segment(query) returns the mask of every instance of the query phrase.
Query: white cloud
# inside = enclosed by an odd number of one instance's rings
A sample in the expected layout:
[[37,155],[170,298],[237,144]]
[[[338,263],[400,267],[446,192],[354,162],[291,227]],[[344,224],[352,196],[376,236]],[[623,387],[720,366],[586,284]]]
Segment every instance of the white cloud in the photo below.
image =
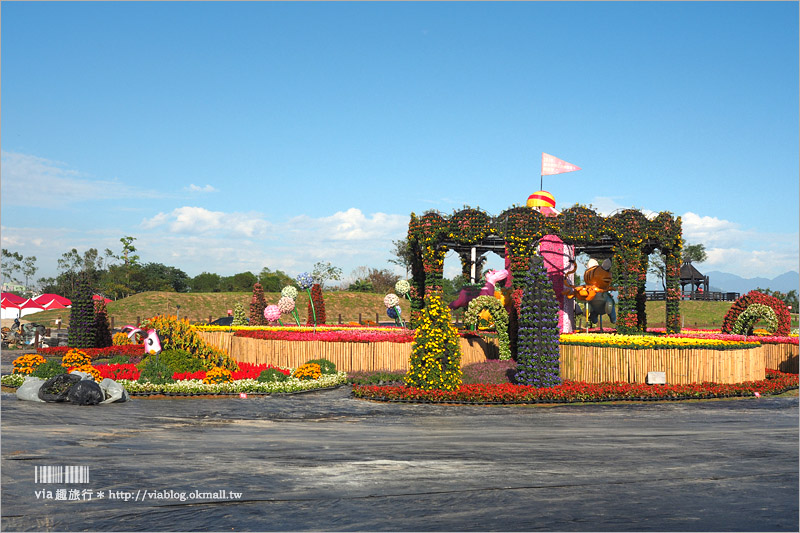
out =
[[356,208],[351,208],[346,211],[340,211],[331,216],[314,219],[305,215],[293,218],[288,223],[286,229],[292,232],[302,234],[309,240],[316,241],[326,240],[359,241],[397,239],[397,231],[406,231],[409,220],[409,216],[380,213],[375,213],[368,217]]
[[200,192],[205,193],[218,192],[218,190],[209,184],[205,185],[206,186],[201,187],[192,183],[187,187],[183,189],[192,192]]
[[271,224],[258,213],[227,213],[220,211],[211,211],[200,207],[185,206],[174,209],[171,213],[159,213],[149,219],[144,219],[141,224],[142,228],[147,229],[163,228],[173,234],[213,234],[252,237],[265,234],[270,228]]
[[2,156],[2,195],[4,203],[10,203],[21,206],[32,206],[52,208],[80,202],[138,197],[151,197],[155,195],[154,191],[141,190],[129,185],[113,180],[96,180],[68,167],[65,163],[25,154],[3,151]]

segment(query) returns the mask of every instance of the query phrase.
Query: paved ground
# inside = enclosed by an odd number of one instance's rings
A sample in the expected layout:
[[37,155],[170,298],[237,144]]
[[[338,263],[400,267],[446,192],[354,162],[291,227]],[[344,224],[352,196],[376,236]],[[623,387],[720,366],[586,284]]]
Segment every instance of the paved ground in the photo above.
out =
[[[608,531],[798,531],[798,399],[785,397],[720,401],[543,407],[383,404],[354,400],[345,389],[282,397],[146,400],[96,407],[20,402],[10,393],[2,393],[2,529],[49,531],[287,530]],[[89,466],[90,478],[87,484],[35,483],[35,466]],[[67,501],[56,501],[56,489],[66,489]]]

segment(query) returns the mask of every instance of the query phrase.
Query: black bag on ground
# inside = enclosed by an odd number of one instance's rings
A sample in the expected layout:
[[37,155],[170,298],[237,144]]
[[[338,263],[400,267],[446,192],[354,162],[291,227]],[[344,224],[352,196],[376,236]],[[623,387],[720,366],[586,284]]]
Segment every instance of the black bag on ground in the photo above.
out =
[[101,388],[96,382],[89,380],[82,380],[70,387],[68,394],[68,400],[72,403],[78,405],[97,405],[105,399],[105,396]]
[[81,377],[73,374],[60,374],[44,382],[38,392],[38,397],[45,402],[62,402],[67,401],[68,393],[72,386],[81,381]]

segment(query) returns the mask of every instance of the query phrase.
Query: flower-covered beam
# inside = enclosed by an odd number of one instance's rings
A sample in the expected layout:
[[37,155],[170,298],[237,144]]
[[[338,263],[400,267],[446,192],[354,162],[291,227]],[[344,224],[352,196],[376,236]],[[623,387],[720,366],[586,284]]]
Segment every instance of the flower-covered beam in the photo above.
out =
[[622,333],[641,331],[646,327],[644,290],[647,268],[647,255],[657,248],[666,256],[666,279],[667,289],[666,326],[670,333],[680,330],[679,305],[679,272],[682,241],[680,219],[665,211],[650,219],[637,209],[624,210],[604,218],[588,207],[577,205],[562,211],[558,216],[548,217],[529,207],[512,207],[494,218],[479,209],[465,208],[448,217],[431,211],[419,217],[412,213],[407,236],[414,255],[412,266],[413,281],[412,310],[417,313],[423,308],[423,296],[441,291],[444,257],[448,250],[455,250],[462,257],[462,272],[466,274],[471,268],[471,249],[476,248],[476,259],[482,259],[485,253],[492,251],[505,258],[513,288],[520,288],[515,279],[521,279],[527,273],[536,242],[546,235],[554,235],[575,248],[575,254],[585,252],[614,258],[614,288],[619,291],[618,330]]

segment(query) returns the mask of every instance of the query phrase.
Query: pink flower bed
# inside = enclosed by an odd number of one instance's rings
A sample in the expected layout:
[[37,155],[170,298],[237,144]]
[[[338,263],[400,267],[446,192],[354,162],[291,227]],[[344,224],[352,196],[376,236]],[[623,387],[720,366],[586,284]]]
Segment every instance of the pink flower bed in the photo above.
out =
[[372,330],[362,327],[361,329],[325,331],[326,330],[308,331],[257,330],[253,331],[243,330],[237,331],[234,335],[240,337],[268,340],[301,341],[348,342],[360,342],[365,343],[378,342],[411,343],[414,339],[414,332],[403,328],[397,328],[391,331]]

